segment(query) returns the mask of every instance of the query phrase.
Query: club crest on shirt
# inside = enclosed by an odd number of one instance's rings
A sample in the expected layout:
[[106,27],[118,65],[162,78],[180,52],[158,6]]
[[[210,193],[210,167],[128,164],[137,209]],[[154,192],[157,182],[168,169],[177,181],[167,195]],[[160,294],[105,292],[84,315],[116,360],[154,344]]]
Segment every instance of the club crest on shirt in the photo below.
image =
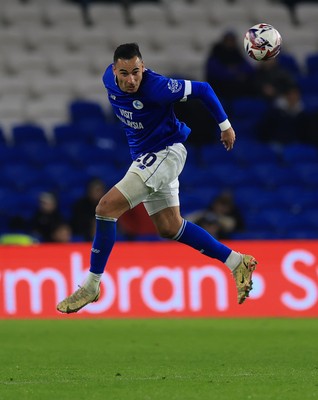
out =
[[182,85],[178,80],[174,79],[169,79],[168,84],[168,88],[172,93],[176,93],[180,91],[182,89]]
[[144,105],[143,104],[142,102],[138,100],[134,100],[133,103],[133,107],[138,110],[142,109]]

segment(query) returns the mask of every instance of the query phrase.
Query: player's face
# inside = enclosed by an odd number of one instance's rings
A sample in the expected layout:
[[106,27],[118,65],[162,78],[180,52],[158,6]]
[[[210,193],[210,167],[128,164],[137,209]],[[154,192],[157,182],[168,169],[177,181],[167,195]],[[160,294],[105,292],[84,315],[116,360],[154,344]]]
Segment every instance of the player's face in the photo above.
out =
[[127,93],[136,93],[138,90],[142,80],[144,69],[144,63],[138,56],[128,60],[122,59],[118,59],[116,63],[114,64],[113,69],[115,76],[116,76],[118,85],[121,90]]

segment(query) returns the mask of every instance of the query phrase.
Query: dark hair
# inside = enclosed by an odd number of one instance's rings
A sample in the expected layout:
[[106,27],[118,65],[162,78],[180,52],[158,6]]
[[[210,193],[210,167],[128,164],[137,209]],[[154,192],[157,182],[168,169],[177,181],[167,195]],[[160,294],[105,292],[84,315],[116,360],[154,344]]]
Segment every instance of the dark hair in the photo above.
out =
[[118,59],[130,60],[131,59],[137,56],[142,60],[142,56],[140,52],[139,47],[137,43],[125,43],[127,44],[122,44],[117,47],[114,53],[114,58],[113,56],[114,63],[116,63]]

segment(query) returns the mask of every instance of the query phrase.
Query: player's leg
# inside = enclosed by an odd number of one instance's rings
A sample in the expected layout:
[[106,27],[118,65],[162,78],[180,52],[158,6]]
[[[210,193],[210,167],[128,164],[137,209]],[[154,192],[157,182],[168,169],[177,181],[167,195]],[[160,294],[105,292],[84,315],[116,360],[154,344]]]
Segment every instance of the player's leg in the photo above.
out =
[[116,237],[116,221],[124,212],[138,204],[148,195],[149,190],[137,174],[127,173],[123,179],[114,187],[102,197],[96,209],[96,230],[91,251],[90,266],[88,275],[83,285],[76,291],[57,305],[57,309],[61,312],[66,313],[76,312],[89,303],[93,302],[98,300],[100,292],[100,282],[109,256],[112,250]]
[[[247,255],[243,255],[229,248],[217,240],[206,231],[197,225],[189,221],[184,220],[181,216],[178,206],[164,208],[151,215],[151,217],[157,229],[159,234],[163,237],[172,239],[188,245],[208,256],[217,259],[225,264],[231,271],[236,283],[238,294],[238,303],[242,304],[248,295],[252,288],[252,274],[256,267],[257,262],[253,256]],[[147,210],[151,213],[151,203],[146,203]],[[158,202],[155,207],[158,209]]]

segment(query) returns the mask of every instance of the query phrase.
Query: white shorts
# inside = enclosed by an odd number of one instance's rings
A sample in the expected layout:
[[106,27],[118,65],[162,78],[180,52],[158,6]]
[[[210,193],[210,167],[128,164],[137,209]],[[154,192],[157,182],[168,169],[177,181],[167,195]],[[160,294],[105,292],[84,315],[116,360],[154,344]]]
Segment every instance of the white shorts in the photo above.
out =
[[114,186],[123,194],[129,203],[132,209],[142,201],[149,215],[153,215],[159,211],[168,207],[179,206],[179,182],[178,177],[182,170],[186,160],[187,152],[182,143],[176,143],[156,153],[152,152],[143,155],[132,163],[123,179]]

